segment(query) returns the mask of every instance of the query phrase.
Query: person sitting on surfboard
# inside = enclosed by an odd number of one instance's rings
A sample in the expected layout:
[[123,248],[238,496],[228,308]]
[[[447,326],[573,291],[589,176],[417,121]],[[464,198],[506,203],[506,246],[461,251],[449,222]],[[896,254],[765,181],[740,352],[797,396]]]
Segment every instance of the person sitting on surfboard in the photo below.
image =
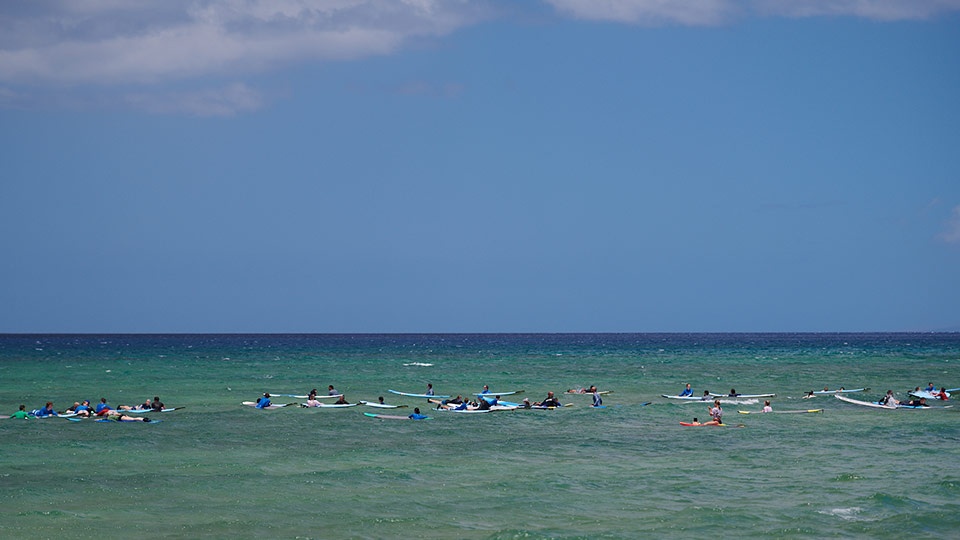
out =
[[738,397],[740,394],[736,392],[737,391],[733,388],[732,387],[728,395],[730,397]]
[[160,400],[159,396],[154,396],[153,401],[151,407],[151,409],[155,411],[160,412],[165,408],[165,406]]
[[602,398],[601,398],[599,393],[596,389],[596,387],[593,387],[594,391],[593,392],[593,407],[598,407],[602,406]]
[[878,403],[885,406],[894,407],[899,405],[899,401],[896,399],[892,390],[888,390],[886,394]]
[[340,395],[338,400],[334,403],[340,405],[346,405],[350,403],[345,399],[345,395]]
[[548,391],[547,397],[541,402],[534,403],[535,406],[548,407],[561,407],[562,405],[559,401],[554,395],[553,391]]
[[265,409],[271,405],[270,394],[268,393],[264,393],[263,397],[258,398],[256,408],[261,409]]
[[679,394],[679,397],[692,397],[693,395],[693,391],[690,383],[686,383],[684,390]]
[[714,406],[708,409],[708,413],[711,417],[711,422],[707,422],[709,423],[722,424],[722,415],[723,411],[719,400],[718,399],[714,401]]
[[774,412],[773,411],[769,400],[765,400],[764,405],[764,406],[761,412],[766,413]]
[[929,382],[928,385],[925,390],[926,392],[933,393],[937,390],[932,382]]
[[435,395],[432,383],[428,383],[427,385],[427,389],[425,393],[425,395],[431,396]]

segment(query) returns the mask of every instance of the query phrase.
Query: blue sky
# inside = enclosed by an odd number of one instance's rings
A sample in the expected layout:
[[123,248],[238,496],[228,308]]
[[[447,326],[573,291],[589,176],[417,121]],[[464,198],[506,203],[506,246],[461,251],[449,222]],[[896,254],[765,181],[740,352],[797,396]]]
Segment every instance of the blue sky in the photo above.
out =
[[0,332],[573,332],[930,331],[960,327],[960,0],[846,0],[400,1],[73,1],[3,2],[0,16]]

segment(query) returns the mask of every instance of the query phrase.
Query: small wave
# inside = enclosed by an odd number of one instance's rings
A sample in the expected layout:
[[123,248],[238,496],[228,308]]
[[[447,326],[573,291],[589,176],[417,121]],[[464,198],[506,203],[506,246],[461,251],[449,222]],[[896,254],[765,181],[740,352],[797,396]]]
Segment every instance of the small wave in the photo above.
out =
[[820,514],[834,516],[846,520],[858,520],[863,508],[857,507],[850,507],[848,508],[837,508],[819,511]]

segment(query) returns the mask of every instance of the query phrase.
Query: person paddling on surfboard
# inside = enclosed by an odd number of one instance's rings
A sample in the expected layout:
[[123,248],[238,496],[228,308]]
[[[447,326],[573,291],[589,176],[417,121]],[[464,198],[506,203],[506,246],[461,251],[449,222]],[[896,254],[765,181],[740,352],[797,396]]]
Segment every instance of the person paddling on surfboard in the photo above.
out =
[[428,417],[424,415],[422,415],[420,410],[417,406],[412,414],[407,417],[414,420],[418,420],[427,419]]
[[265,409],[271,405],[270,394],[265,392],[262,398],[258,398],[256,408],[261,409]]

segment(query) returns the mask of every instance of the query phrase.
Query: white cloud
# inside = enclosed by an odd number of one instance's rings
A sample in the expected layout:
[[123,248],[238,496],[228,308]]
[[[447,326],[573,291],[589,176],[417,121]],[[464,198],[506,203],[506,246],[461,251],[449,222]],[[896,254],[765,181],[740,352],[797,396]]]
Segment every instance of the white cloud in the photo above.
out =
[[263,99],[259,92],[241,83],[234,83],[223,88],[192,91],[161,93],[136,93],[125,96],[124,101],[135,108],[158,114],[182,114],[205,117],[213,116],[226,117],[259,109],[263,103]]
[[960,244],[960,205],[953,208],[951,215],[946,222],[944,231],[942,232],[940,236],[945,242],[953,244]]
[[228,76],[261,71],[286,63],[308,60],[342,60],[393,52],[408,39],[444,35],[474,21],[480,13],[464,0],[223,0],[209,1],[159,0],[131,3],[104,0],[80,2],[76,1],[15,3],[14,9],[0,8],[0,61],[0,82],[34,84],[76,84],[107,85],[133,83],[139,84],[207,76]]
[[[120,102],[158,112],[163,110],[206,115],[236,114],[261,107],[265,99],[248,83],[229,83],[298,63],[340,61],[393,53],[413,41],[440,37],[491,18],[537,7],[508,0],[139,0],[41,0],[0,2],[0,107],[44,106],[57,103],[78,106]],[[725,24],[747,16],[789,17],[850,16],[883,20],[920,19],[960,10],[960,0],[541,0],[563,17],[649,26],[667,24],[699,26]],[[445,87],[412,85],[399,90],[406,93],[451,96],[462,90],[456,84]],[[162,88],[171,83],[195,88],[205,84],[209,89],[174,93]]]
[[610,21],[634,24],[655,25],[669,23],[688,25],[717,25],[727,20],[737,9],[737,4],[730,0],[544,0],[561,12],[580,19]]
[[838,16],[851,16],[886,21],[927,19],[942,14],[960,10],[960,0],[719,0],[544,0],[560,12],[578,19],[596,20],[645,25],[676,24],[693,26],[722,24],[744,15],[790,17]]
[[960,0],[754,0],[755,9],[759,14],[768,15],[794,17],[837,16],[851,16],[883,21],[912,20],[928,19],[942,14],[960,10]]

